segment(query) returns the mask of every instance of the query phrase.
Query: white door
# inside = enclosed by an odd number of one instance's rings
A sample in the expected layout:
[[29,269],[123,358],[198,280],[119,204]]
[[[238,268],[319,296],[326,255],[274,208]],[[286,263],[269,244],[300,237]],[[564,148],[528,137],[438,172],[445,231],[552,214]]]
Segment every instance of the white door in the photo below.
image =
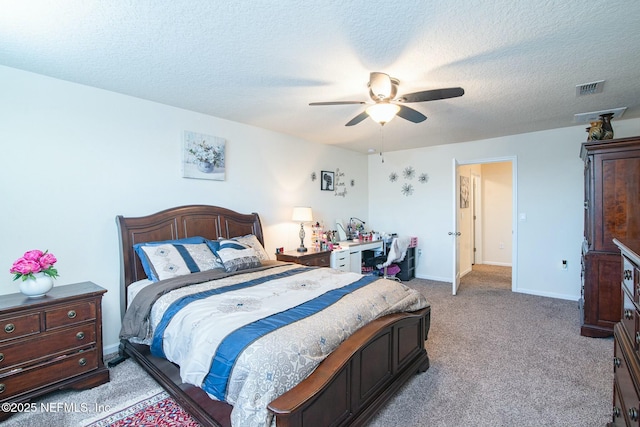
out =
[[453,162],[453,186],[454,190],[453,195],[453,229],[448,233],[453,240],[452,244],[453,250],[452,295],[456,295],[460,284],[459,251],[459,245],[458,216],[460,204],[460,182],[458,170],[459,162],[454,157]]

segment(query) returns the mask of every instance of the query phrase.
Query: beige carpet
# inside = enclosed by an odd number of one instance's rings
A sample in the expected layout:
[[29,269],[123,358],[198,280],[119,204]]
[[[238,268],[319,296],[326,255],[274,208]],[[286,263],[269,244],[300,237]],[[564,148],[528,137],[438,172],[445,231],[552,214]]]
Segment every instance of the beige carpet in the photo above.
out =
[[581,337],[578,302],[515,293],[511,292],[511,268],[479,265],[462,279],[458,294],[452,297],[451,283],[414,279],[407,284],[423,293],[432,304],[432,324],[427,347],[431,361],[431,369],[413,378],[371,423],[370,427],[402,426],[407,427],[431,426],[520,427],[556,426],[561,427],[603,427],[611,418],[613,379],[613,340]]
[[482,264],[477,264],[473,266],[472,271],[461,278],[459,291],[462,292],[468,287],[482,287],[484,286],[494,288],[505,289],[510,290],[512,286],[512,271],[511,267],[498,266]]

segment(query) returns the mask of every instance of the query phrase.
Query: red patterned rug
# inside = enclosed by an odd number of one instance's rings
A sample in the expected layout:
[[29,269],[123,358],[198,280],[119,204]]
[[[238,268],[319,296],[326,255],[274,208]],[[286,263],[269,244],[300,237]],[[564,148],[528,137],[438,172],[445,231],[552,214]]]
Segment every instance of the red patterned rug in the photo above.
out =
[[87,425],[86,427],[137,427],[141,426],[146,427],[200,427],[200,424],[197,422],[178,405],[165,391],[130,405],[122,409],[118,410]]

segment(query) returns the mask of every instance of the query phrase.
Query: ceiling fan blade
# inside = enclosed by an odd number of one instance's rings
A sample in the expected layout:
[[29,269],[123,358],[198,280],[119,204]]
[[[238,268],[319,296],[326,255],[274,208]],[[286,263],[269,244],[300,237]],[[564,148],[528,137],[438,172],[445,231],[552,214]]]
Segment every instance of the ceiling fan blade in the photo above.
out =
[[368,115],[365,110],[364,112],[363,112],[356,116],[345,125],[346,126],[352,126],[357,124],[361,122],[367,118],[369,116]]
[[456,87],[452,88],[448,88],[422,91],[403,95],[396,101],[401,102],[420,102],[451,98],[456,97],[462,96],[464,93],[464,89],[460,87]]
[[419,123],[427,119],[427,117],[418,111],[409,107],[402,105],[398,105],[401,109],[397,112],[397,116],[398,116],[414,123]]
[[313,102],[308,104],[311,106],[319,106],[334,105],[338,105],[359,104],[364,104],[367,102],[363,101],[331,101],[329,102]]

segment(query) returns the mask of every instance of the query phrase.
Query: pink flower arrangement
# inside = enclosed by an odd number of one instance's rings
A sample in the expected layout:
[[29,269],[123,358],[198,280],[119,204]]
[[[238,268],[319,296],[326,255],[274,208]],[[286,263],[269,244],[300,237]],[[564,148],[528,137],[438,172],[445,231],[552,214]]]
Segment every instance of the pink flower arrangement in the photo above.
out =
[[23,281],[29,278],[33,279],[35,273],[43,273],[55,279],[58,275],[58,271],[52,266],[58,261],[55,256],[47,251],[43,252],[37,249],[25,252],[23,256],[14,262],[9,272],[15,275],[13,279],[14,281],[21,277]]

